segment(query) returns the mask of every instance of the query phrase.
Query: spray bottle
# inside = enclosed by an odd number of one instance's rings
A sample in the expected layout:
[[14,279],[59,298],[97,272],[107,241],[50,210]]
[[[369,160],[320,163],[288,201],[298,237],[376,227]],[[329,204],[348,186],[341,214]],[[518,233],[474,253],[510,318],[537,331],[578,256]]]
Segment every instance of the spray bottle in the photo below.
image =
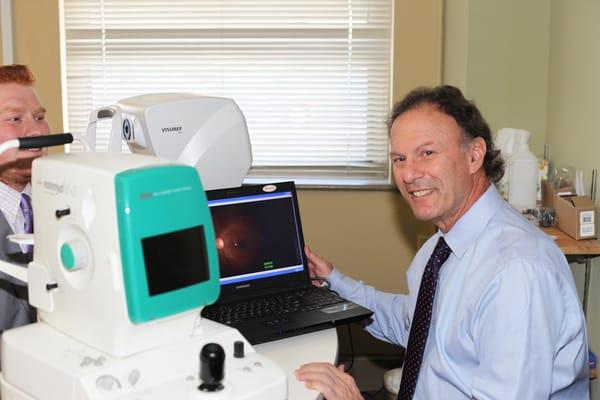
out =
[[508,200],[511,205],[519,210],[535,208],[537,196],[538,168],[538,161],[536,156],[529,151],[528,142],[530,132],[523,130],[517,130],[515,138],[515,146],[514,151],[508,159]]

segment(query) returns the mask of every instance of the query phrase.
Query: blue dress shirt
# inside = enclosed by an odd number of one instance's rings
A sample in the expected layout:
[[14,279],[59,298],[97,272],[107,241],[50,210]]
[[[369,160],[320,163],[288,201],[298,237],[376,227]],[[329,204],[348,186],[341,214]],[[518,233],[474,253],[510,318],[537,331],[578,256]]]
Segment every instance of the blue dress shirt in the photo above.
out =
[[440,272],[431,325],[414,399],[578,399],[589,399],[589,375],[585,321],[570,269],[564,256],[553,240],[524,218],[500,197],[492,184],[481,198],[467,211],[445,235],[439,231],[420,248],[407,271],[409,295],[399,295],[381,292],[348,277],[335,268],[328,279],[334,291],[376,312],[365,327],[374,337],[406,347],[423,269],[441,234],[453,251]]

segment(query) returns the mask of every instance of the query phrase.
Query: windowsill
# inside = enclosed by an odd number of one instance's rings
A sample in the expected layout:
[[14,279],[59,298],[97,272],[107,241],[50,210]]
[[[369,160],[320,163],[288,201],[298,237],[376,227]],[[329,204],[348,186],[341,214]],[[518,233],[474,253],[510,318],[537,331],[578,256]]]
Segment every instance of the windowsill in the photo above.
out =
[[397,191],[396,186],[387,179],[330,179],[324,178],[272,177],[259,177],[247,176],[242,183],[246,184],[263,184],[286,181],[293,180],[298,188],[302,189],[317,190],[356,190],[379,191]]

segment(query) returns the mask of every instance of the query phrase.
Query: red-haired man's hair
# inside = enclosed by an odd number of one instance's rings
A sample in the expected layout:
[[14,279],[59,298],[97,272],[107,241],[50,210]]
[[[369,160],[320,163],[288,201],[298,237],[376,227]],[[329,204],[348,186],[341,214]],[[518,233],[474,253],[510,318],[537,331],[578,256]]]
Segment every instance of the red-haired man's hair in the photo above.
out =
[[35,81],[35,78],[28,66],[19,64],[14,64],[10,65],[6,65],[0,66],[0,83],[15,83],[32,86]]

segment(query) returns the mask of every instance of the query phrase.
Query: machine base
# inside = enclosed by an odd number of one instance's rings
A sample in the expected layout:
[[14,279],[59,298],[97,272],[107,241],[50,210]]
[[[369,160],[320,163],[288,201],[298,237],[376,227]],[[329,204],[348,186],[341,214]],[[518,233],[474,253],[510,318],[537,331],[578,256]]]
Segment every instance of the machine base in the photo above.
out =
[[[205,319],[201,319],[193,334],[175,343],[122,358],[113,357],[89,347],[65,335],[43,322],[5,331],[2,338],[2,373],[0,377],[0,392],[2,400],[81,399],[128,399],[132,400],[197,399],[227,400],[232,399],[287,399],[287,383],[285,373],[273,362],[257,353],[238,331]],[[222,382],[224,389],[217,392],[204,392],[199,390],[199,353],[206,343],[219,343],[225,351],[225,376]],[[234,341],[244,341],[245,357],[233,358]]]

